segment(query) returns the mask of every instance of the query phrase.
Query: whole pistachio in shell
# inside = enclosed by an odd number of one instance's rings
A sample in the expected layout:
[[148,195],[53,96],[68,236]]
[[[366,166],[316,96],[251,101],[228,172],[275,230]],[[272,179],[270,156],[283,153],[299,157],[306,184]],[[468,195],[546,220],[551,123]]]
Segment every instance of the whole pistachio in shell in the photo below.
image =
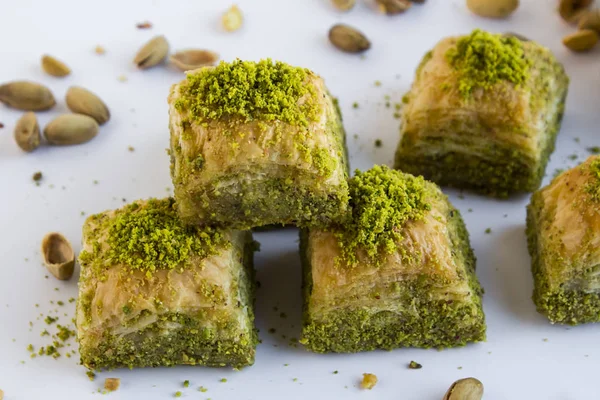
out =
[[46,87],[38,83],[27,81],[13,81],[0,86],[0,101],[8,106],[18,109],[28,111],[42,111],[52,108],[56,103],[55,99],[51,91]]
[[139,50],[134,59],[134,63],[141,69],[147,69],[162,63],[167,57],[169,49],[169,45],[164,35],[160,35],[153,38],[149,41]]
[[94,93],[82,87],[76,86],[71,86],[66,93],[66,103],[68,107],[72,112],[87,115],[93,118],[101,125],[108,121],[110,118],[110,113],[108,108],[104,102]]
[[44,136],[50,144],[57,145],[75,145],[87,142],[96,136],[99,130],[97,122],[91,117],[81,114],[64,114],[56,118],[46,125],[44,129]]

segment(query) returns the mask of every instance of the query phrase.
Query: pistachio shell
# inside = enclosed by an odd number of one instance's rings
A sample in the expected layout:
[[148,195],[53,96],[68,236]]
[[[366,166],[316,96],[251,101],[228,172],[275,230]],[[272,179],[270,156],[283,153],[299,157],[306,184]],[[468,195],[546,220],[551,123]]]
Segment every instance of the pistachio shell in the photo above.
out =
[[408,10],[413,4],[408,0],[375,0],[381,10],[388,15],[393,15],[402,13]]
[[363,33],[352,27],[342,24],[335,24],[329,31],[329,39],[332,44],[340,50],[350,53],[358,53],[363,52],[369,49],[371,45],[370,42]]
[[33,152],[40,144],[41,136],[38,122],[36,116],[33,112],[26,112],[17,122],[14,132],[14,137],[16,142],[21,149],[27,152]]
[[96,95],[90,91],[84,88],[76,86],[71,86],[66,93],[66,103],[68,107],[72,112],[87,115],[93,118],[101,125],[108,121],[110,118],[110,113],[108,108],[102,100]]
[[166,39],[162,34],[153,38],[148,42],[139,50],[134,59],[134,63],[141,69],[147,69],[162,63],[167,57],[169,49],[169,45]]
[[99,127],[96,121],[92,118],[86,115],[80,114],[65,114],[56,118],[46,125],[44,131],[44,135],[50,144],[59,145],[74,145],[84,143],[95,137],[98,133]]
[[491,18],[505,18],[512,14],[519,6],[519,0],[467,0],[467,7],[474,13],[482,17]]
[[475,378],[464,378],[466,379],[461,379],[453,383],[448,390],[442,400],[481,400],[484,392],[483,385],[480,381]]
[[75,254],[69,241],[62,235],[56,232],[52,232],[45,235],[42,241],[41,250],[44,263],[50,273],[60,280],[69,280],[73,275],[75,260]]
[[577,23],[579,19],[583,16],[585,10],[592,4],[593,0],[560,0],[559,9],[559,13],[564,20],[570,23]]
[[352,9],[355,5],[356,4],[356,0],[332,0],[332,3],[335,8],[340,11],[348,11]]
[[201,67],[214,65],[219,58],[218,54],[212,51],[206,50],[189,49],[177,52],[170,57],[170,61],[178,68],[183,71],[193,70]]
[[599,35],[595,30],[588,29],[578,31],[563,38],[563,44],[568,48],[573,51],[578,52],[583,52],[591,50],[597,43],[599,39]]
[[40,84],[28,81],[13,81],[0,86],[0,102],[17,109],[28,111],[40,111],[52,108],[56,102],[52,93],[48,88]]
[[231,32],[235,31],[241,28],[243,21],[243,15],[240,9],[235,4],[223,14],[222,19],[222,24],[225,30]]
[[600,33],[600,9],[595,9],[586,12],[579,21],[578,28],[580,30],[590,29]]
[[49,55],[43,55],[41,60],[42,68],[47,74],[57,77],[63,77],[68,75],[71,73],[71,69],[67,65],[61,61]]

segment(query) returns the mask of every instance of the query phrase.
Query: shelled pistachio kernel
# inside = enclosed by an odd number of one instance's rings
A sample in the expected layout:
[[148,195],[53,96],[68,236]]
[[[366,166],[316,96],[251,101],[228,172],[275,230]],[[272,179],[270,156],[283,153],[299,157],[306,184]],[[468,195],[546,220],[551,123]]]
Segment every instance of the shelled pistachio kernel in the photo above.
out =
[[363,389],[367,389],[371,390],[377,384],[378,380],[377,376],[373,374],[369,373],[363,373],[363,378],[361,382],[361,386]]
[[407,0],[376,0],[377,5],[382,12],[388,15],[394,15],[398,14],[403,13],[409,9],[412,5],[411,1]]
[[50,144],[57,145],[73,145],[85,143],[95,137],[99,131],[99,127],[96,121],[92,118],[86,115],[80,114],[65,114],[56,118],[46,125],[44,129],[44,135]]
[[41,247],[41,251],[44,263],[49,272],[59,280],[67,280],[71,278],[74,270],[75,254],[69,241],[61,234],[56,232],[52,232],[45,235],[42,241]]
[[169,45],[164,35],[160,35],[154,37],[143,46],[137,53],[134,59],[134,63],[141,69],[147,69],[155,66],[163,62],[167,57],[169,49]]
[[108,121],[110,118],[110,111],[104,102],[94,93],[84,88],[76,86],[72,86],[68,90],[65,98],[67,106],[72,112],[86,115],[91,117],[97,121],[101,125]]
[[590,50],[595,47],[599,39],[599,35],[596,31],[589,29],[584,29],[571,34],[563,38],[563,43],[566,47],[575,52],[585,52]]
[[350,53],[360,53],[370,49],[371,43],[363,33],[352,27],[344,24],[337,24],[330,28],[328,36],[331,43],[337,48],[342,51]]
[[331,0],[334,7],[340,11],[348,11],[352,9],[355,5],[356,4],[356,0]]
[[559,13],[563,19],[567,22],[572,23],[577,23],[581,17],[585,14],[586,9],[592,4],[593,0],[560,0],[559,7]]
[[512,14],[519,6],[519,0],[467,0],[467,6],[473,13],[482,17],[491,18],[505,18]]
[[34,151],[40,144],[41,139],[40,130],[36,115],[32,112],[26,112],[17,122],[14,132],[14,137],[17,144],[23,151],[30,152]]
[[237,5],[233,5],[223,14],[222,19],[222,24],[225,30],[229,32],[232,32],[240,29],[243,23],[243,16],[242,12]]
[[450,387],[446,393],[442,400],[481,400],[484,392],[483,385],[478,379],[474,378],[465,378],[454,382]]
[[120,386],[120,379],[118,378],[106,378],[104,384],[104,388],[108,391],[112,392],[118,390]]
[[26,81],[13,81],[0,86],[0,102],[17,109],[28,111],[40,111],[52,108],[56,103],[52,92],[45,86],[34,82]]
[[42,55],[41,61],[42,69],[48,74],[52,76],[59,77],[63,77],[68,75],[71,73],[71,69],[63,62],[49,55]]

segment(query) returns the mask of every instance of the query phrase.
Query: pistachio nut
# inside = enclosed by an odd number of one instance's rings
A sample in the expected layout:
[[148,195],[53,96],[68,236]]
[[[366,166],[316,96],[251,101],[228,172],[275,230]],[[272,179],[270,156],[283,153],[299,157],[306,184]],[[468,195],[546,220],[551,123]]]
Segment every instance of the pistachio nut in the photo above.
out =
[[402,13],[409,9],[412,5],[411,1],[407,0],[375,0],[378,6],[382,12],[388,15],[393,15]]
[[580,18],[582,17],[586,10],[591,4],[594,0],[560,0],[559,7],[559,13],[564,20],[570,23],[577,23]]
[[100,126],[110,119],[110,113],[108,108],[102,100],[96,95],[90,91],[84,88],[76,86],[71,86],[66,93],[66,103],[68,107],[72,112],[86,115],[94,118]]
[[354,28],[344,24],[335,24],[329,31],[329,40],[335,47],[342,51],[350,53],[360,53],[368,50],[371,46],[370,42],[363,33]]
[[218,61],[219,55],[213,51],[205,50],[189,49],[187,50],[179,51],[170,56],[170,60],[179,70],[186,71],[193,70],[205,66],[212,66]]
[[169,49],[169,45],[164,35],[160,35],[153,38],[149,41],[139,50],[134,59],[134,63],[141,69],[147,69],[162,63],[167,57]]
[[588,10],[579,20],[578,27],[579,30],[590,29],[595,31],[600,34],[600,9]]
[[477,378],[470,378],[460,379],[452,384],[446,393],[442,400],[482,400],[484,390],[483,385]]
[[240,29],[243,23],[243,15],[240,9],[235,4],[223,14],[222,19],[222,24],[225,30],[229,32],[232,32]]
[[41,138],[39,126],[36,116],[33,112],[27,112],[17,121],[14,132],[14,137],[16,142],[21,149],[27,152],[33,152],[38,146],[39,148]]
[[51,91],[46,87],[40,84],[28,81],[13,81],[0,86],[0,102],[1,102],[11,107],[27,111],[40,111],[52,108],[56,103],[55,99]]
[[467,0],[467,7],[475,14],[482,17],[491,18],[505,18],[512,14],[519,6],[519,0]]
[[44,129],[44,135],[50,144],[57,145],[74,145],[84,143],[95,137],[98,133],[99,127],[96,121],[91,117],[81,114],[65,114],[56,118],[46,125]]
[[71,73],[71,69],[67,65],[61,61],[49,55],[43,55],[41,61],[42,69],[48,74],[52,76],[59,77],[63,77],[68,75]]
[[575,52],[585,52],[591,50],[597,43],[599,39],[599,35],[596,31],[589,29],[584,29],[571,34],[563,38],[563,43],[566,47]]
[[44,264],[50,273],[60,280],[67,280],[71,278],[73,274],[75,261],[75,254],[69,241],[61,234],[56,232],[52,232],[45,235],[42,241],[41,250]]
[[342,11],[348,11],[352,9],[355,5],[356,4],[356,0],[331,0],[333,5],[337,10]]

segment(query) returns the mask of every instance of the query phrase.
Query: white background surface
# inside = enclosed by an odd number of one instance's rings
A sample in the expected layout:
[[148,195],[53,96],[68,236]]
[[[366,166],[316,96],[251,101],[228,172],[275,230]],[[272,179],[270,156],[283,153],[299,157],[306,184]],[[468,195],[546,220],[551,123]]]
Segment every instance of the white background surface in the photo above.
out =
[[[37,349],[49,341],[38,334],[47,326],[36,317],[57,307],[48,302],[76,296],[76,276],[67,283],[45,278],[38,249],[43,234],[54,229],[64,233],[79,251],[82,212],[93,213],[121,206],[123,200],[165,196],[170,185],[168,166],[167,94],[169,85],[183,78],[183,74],[165,66],[138,72],[131,61],[138,48],[153,35],[165,33],[173,49],[196,47],[216,50],[226,60],[270,57],[310,68],[323,75],[333,95],[339,96],[347,132],[352,167],[366,169],[376,163],[391,164],[398,139],[398,122],[384,105],[385,94],[397,103],[409,87],[421,56],[444,36],[468,32],[477,27],[499,32],[517,31],[553,49],[572,78],[563,128],[547,172],[550,177],[556,168],[575,165],[587,156],[586,147],[600,144],[599,49],[581,56],[567,52],[559,40],[573,29],[559,19],[552,0],[526,0],[508,21],[488,21],[469,14],[462,0],[428,0],[400,17],[381,16],[362,3],[348,14],[337,13],[326,0],[239,0],[246,19],[242,30],[232,34],[220,29],[220,15],[231,3],[220,1],[48,1],[0,0],[0,83],[20,78],[39,81],[52,88],[59,106],[38,115],[42,125],[66,110],[63,94],[70,85],[81,85],[99,94],[110,107],[112,118],[92,142],[77,147],[53,148],[45,146],[30,154],[22,153],[12,139],[14,125],[21,112],[0,106],[0,197],[0,386],[7,399],[94,399],[105,377],[121,377],[122,389],[109,395],[111,399],[167,399],[180,389],[186,399],[352,399],[439,400],[454,379],[475,375],[485,384],[485,399],[597,399],[600,362],[600,325],[573,327],[553,326],[537,313],[531,300],[532,284],[524,230],[526,195],[503,202],[448,190],[454,203],[463,212],[478,259],[478,274],[485,289],[484,305],[488,327],[488,342],[448,351],[410,349],[349,355],[316,355],[287,345],[290,337],[300,337],[300,274],[296,230],[256,234],[263,247],[255,259],[261,286],[255,310],[261,339],[255,365],[240,371],[188,367],[111,371],[90,382],[76,358],[30,358],[25,346],[30,343]],[[326,40],[330,25],[341,21],[360,27],[374,43],[364,59],[338,52]],[[43,75],[38,62],[44,52],[63,59],[74,71],[64,80]],[[370,392],[358,388],[363,372],[376,373],[380,383]],[[58,311],[63,324],[73,316],[74,305],[68,303]],[[39,169],[45,175],[41,187],[35,187],[30,176]],[[149,30],[137,30],[135,24],[149,19],[155,26]],[[408,370],[407,365],[412,359],[424,365],[420,370]],[[96,44],[108,50],[102,57],[94,53]],[[384,146],[376,150],[373,141],[382,138]],[[181,388],[184,379],[191,380],[189,389]],[[196,390],[201,384],[209,389],[205,394]],[[119,75],[127,75],[127,83],[116,80]],[[275,335],[266,332],[272,327],[278,329]]]

